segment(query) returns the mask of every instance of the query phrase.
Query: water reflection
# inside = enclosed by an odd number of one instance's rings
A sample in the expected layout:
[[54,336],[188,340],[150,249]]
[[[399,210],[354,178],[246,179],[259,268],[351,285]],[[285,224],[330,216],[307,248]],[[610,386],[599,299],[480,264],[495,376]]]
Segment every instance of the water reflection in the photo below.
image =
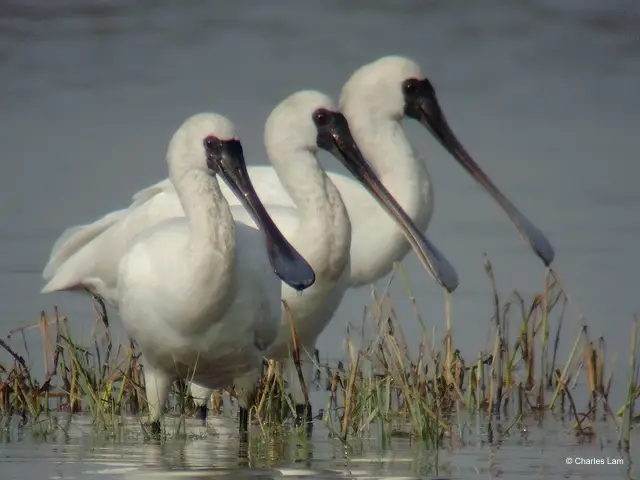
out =
[[[495,435],[493,441],[489,441],[487,426],[470,419],[460,419],[468,432],[437,454],[424,451],[423,447],[409,438],[392,438],[388,450],[382,451],[373,431],[370,437],[355,443],[347,451],[339,442],[330,440],[321,422],[317,422],[312,442],[308,444],[304,438],[287,435],[267,441],[255,439],[244,455],[239,455],[239,445],[234,418],[212,417],[206,427],[195,420],[186,420],[187,438],[170,438],[164,442],[133,440],[138,433],[134,423],[128,426],[129,437],[102,439],[94,433],[88,420],[77,416],[66,435],[34,436],[25,431],[20,441],[0,444],[0,459],[4,478],[92,478],[248,478],[348,478],[371,479],[396,478],[474,478],[478,475],[522,479],[552,476],[591,478],[626,476],[632,469],[629,456],[620,456],[615,447],[617,434],[607,434],[607,423],[594,425],[602,433],[599,440],[577,438],[571,430],[560,423],[546,421],[541,427],[534,422],[525,423],[524,428],[513,428],[513,420],[494,423]],[[623,458],[624,465],[566,465],[566,458]],[[167,432],[178,426],[169,420]]]

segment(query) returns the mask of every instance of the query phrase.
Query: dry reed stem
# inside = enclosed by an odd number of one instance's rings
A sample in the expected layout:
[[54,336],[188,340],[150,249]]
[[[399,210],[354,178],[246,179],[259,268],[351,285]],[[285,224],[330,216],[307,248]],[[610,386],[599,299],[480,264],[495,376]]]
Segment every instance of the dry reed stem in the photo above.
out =
[[287,304],[284,300],[282,301],[286,316],[290,326],[292,349],[292,355],[298,378],[305,402],[306,409],[309,405],[309,397],[307,388],[303,373],[302,372],[300,358],[300,351],[295,327],[291,313]]
[[[456,348],[451,323],[451,298],[445,294],[445,330],[442,344],[428,328],[417,306],[416,298],[401,266],[396,267],[405,283],[410,303],[422,331],[417,355],[412,355],[394,301],[388,293],[391,280],[381,293],[372,290],[372,308],[364,311],[361,348],[348,338],[349,364],[346,371],[340,363],[335,370],[326,365],[329,393],[325,421],[331,430],[335,411],[342,410],[336,431],[344,443],[350,434],[360,435],[376,422],[384,432],[393,432],[399,422],[409,427],[411,434],[436,444],[443,434],[452,430],[452,417],[460,413],[460,404],[471,412],[489,412],[490,418],[512,403],[518,404],[517,420],[538,409],[553,410],[559,394],[563,411],[565,397],[579,435],[590,435],[590,427],[585,427],[584,419],[594,415],[601,400],[605,413],[619,426],[608,399],[615,369],[611,369],[605,384],[605,339],[591,343],[582,315],[582,324],[565,365],[558,364],[558,348],[566,306],[571,302],[555,272],[547,269],[543,290],[529,305],[514,291],[512,300],[501,303],[491,263],[485,256],[485,266],[492,288],[495,328],[490,339],[491,355],[481,354],[466,368],[464,358]],[[99,422],[105,422],[122,409],[145,410],[144,377],[134,344],[127,347],[112,344],[105,313],[95,299],[96,319],[92,333],[92,348],[85,349],[72,341],[66,319],[57,315],[53,321],[42,313],[37,324],[13,330],[12,334],[20,333],[25,344],[26,358],[6,341],[0,339],[0,346],[10,353],[14,364],[11,370],[0,365],[0,412],[22,411],[34,416],[48,409],[49,399],[64,396],[71,411],[79,411],[84,400]],[[287,406],[293,411],[293,406],[284,391],[284,383],[277,365],[271,361],[254,408],[263,429],[263,420]],[[45,372],[44,383],[40,387],[29,371],[25,331],[38,327],[42,338]],[[285,303],[292,339],[291,352],[305,400],[308,404],[308,387],[302,374],[299,341],[289,310]],[[583,365],[587,379],[589,407],[586,414],[578,414],[573,391]],[[633,403],[640,393],[636,382],[630,381],[627,404],[617,412],[633,417]],[[550,326],[556,305],[561,306],[552,352],[548,348]],[[508,330],[518,304],[522,319],[514,326],[520,333],[513,344]],[[556,380],[550,404],[545,404],[545,392]],[[57,391],[50,391],[54,377],[63,380]],[[375,328],[373,339],[365,340],[365,328]],[[535,406],[530,404],[525,390],[536,396]],[[56,323],[56,341],[52,342],[51,323]]]

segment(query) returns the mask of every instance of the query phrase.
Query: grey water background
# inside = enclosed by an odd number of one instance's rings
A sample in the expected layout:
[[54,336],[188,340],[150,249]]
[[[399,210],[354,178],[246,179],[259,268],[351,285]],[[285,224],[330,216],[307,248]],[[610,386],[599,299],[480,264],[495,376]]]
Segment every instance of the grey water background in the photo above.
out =
[[[432,81],[447,118],[461,141],[509,198],[549,237],[557,251],[554,267],[560,274],[572,299],[559,356],[565,360],[583,314],[593,337],[605,335],[609,359],[617,357],[616,368],[626,369],[631,315],[639,309],[638,288],[640,221],[638,130],[640,123],[640,3],[630,0],[447,2],[395,0],[339,1],[227,2],[4,0],[0,5],[0,141],[2,148],[0,183],[0,334],[36,320],[40,310],[57,304],[79,333],[90,334],[92,309],[86,297],[68,294],[41,296],[41,271],[54,241],[66,226],[87,222],[127,204],[136,191],[166,177],[165,151],[171,134],[188,115],[213,110],[230,117],[238,124],[249,164],[266,163],[261,132],[270,110],[287,95],[302,88],[320,89],[337,99],[341,86],[356,67],[390,53],[415,58]],[[435,189],[436,209],[428,234],[457,268],[461,283],[452,300],[455,343],[468,358],[491,347],[492,299],[483,267],[483,252],[490,254],[502,295],[516,288],[529,297],[541,290],[545,270],[497,206],[417,123],[406,121],[407,134],[427,163]],[[324,357],[343,356],[346,323],[360,324],[364,306],[370,303],[369,288],[349,291],[336,317],[317,343]],[[404,261],[423,314],[442,336],[444,325],[443,293],[410,253]],[[400,281],[390,289],[409,339],[420,333]],[[615,378],[614,399],[621,402],[625,378]],[[322,156],[325,168],[343,171],[332,159]],[[32,364],[42,365],[35,353]]]

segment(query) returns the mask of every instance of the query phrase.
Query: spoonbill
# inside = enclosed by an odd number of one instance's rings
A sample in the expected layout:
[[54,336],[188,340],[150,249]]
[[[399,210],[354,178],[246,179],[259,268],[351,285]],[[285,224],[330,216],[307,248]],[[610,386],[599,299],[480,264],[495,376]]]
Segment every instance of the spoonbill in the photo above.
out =
[[[497,202],[516,226],[522,236],[546,266],[551,265],[555,255],[553,248],[543,233],[536,227],[511,203],[473,159],[453,133],[440,106],[431,82],[423,76],[417,63],[402,56],[387,56],[365,65],[356,70],[342,88],[339,106],[348,120],[353,136],[374,172],[419,229],[425,231],[433,214],[433,188],[424,162],[419,159],[409,143],[401,124],[404,117],[418,120]],[[350,286],[355,287],[371,283],[390,273],[394,262],[402,260],[410,248],[410,244],[396,222],[380,208],[361,183],[341,174],[328,171],[328,176],[338,189],[351,219],[352,235],[350,258]],[[254,166],[249,168],[249,173],[261,198],[269,209],[274,206],[294,206],[293,201],[272,166]],[[171,189],[170,183],[165,180],[138,194],[140,198]],[[207,398],[206,392],[197,391],[196,404]],[[307,384],[311,376],[312,366],[308,365],[304,371]]]
[[[330,320],[349,285],[349,255],[351,239],[351,224],[339,193],[315,158],[318,147],[330,151],[367,188],[396,220],[418,253],[419,257],[437,280],[450,292],[458,286],[455,270],[415,226],[380,182],[360,153],[353,140],[346,120],[327,96],[315,91],[303,91],[292,95],[275,108],[265,125],[265,145],[271,163],[294,202],[293,207],[271,206],[269,213],[279,228],[315,271],[315,283],[301,295],[283,285],[282,299],[286,301],[302,347],[313,351],[316,339]],[[127,209],[112,213],[95,223],[96,236],[85,235],[86,245],[78,241],[79,236],[71,237],[76,251],[57,267],[43,291],[67,290],[78,284],[118,307],[121,287],[115,271],[123,251],[139,233],[166,219],[184,215],[179,196],[173,188],[150,190],[136,196],[132,205]],[[267,358],[283,360],[288,356],[291,337],[287,315],[283,314],[278,339],[266,353]],[[245,210],[237,206],[231,210],[235,220],[254,227],[255,223]],[[305,409],[310,414],[300,387],[293,389],[299,418]],[[250,372],[247,377],[236,379],[236,387],[242,384],[246,396],[258,372]],[[290,362],[287,367],[291,381],[297,385],[294,365]],[[303,362],[306,379],[311,377],[312,363]],[[246,412],[241,401],[240,426],[246,425]],[[193,381],[207,388],[218,388],[201,382],[196,376]],[[71,244],[58,241],[56,246]],[[83,230],[76,230],[74,234],[83,234]]]
[[[385,56],[357,69],[343,86],[338,106],[349,122],[353,136],[372,169],[388,190],[421,231],[426,231],[433,213],[433,188],[425,163],[416,155],[405,134],[401,122],[405,117],[419,121],[458,162],[496,201],[516,226],[520,234],[547,267],[551,264],[555,255],[554,250],[545,235],[512,204],[468,153],[451,129],[440,106],[433,86],[415,61],[402,56]],[[350,258],[350,285],[354,287],[369,284],[385,276],[392,270],[394,262],[402,260],[410,249],[410,243],[399,227],[368,193],[362,184],[342,174],[328,171],[328,176],[338,189],[351,219],[352,235]],[[266,208],[273,206],[293,207],[295,204],[272,166],[251,166],[248,172]],[[107,216],[92,225],[70,228],[55,245],[47,268],[52,270],[74,252],[76,247],[109,226],[113,220]],[[172,190],[174,186],[166,179],[140,192],[133,198],[141,201],[158,193]],[[222,191],[233,205],[238,201],[228,191]]]
[[[290,244],[275,225],[257,196],[248,175],[240,142],[236,137],[234,124],[218,114],[203,113],[188,118],[172,137],[167,154],[169,174],[185,216],[161,220],[136,236],[117,263],[117,297],[121,319],[129,335],[136,340],[144,358],[146,389],[152,423],[158,428],[158,420],[173,380],[189,376],[208,387],[225,388],[237,378],[260,367],[265,350],[277,337],[281,311],[281,280],[296,290],[304,290],[314,283],[314,271]],[[262,232],[235,221],[215,175],[222,177],[241,202]]]
[[[348,120],[354,137],[374,172],[420,231],[426,230],[433,213],[433,188],[424,162],[419,159],[409,143],[401,124],[402,120],[408,117],[419,121],[498,203],[545,265],[550,265],[554,258],[554,250],[546,238],[500,191],[467,152],[450,128],[440,107],[432,83],[421,74],[419,64],[403,56],[387,56],[365,65],[356,70],[343,87],[339,107]],[[340,192],[352,225],[349,273],[349,284],[354,287],[371,283],[390,273],[395,262],[403,259],[413,245],[394,221],[378,205],[361,184],[342,174],[327,172],[328,176]],[[61,270],[75,270],[68,265],[87,245],[117,224],[123,213],[115,212],[91,224],[68,228],[55,244],[43,275],[47,279],[62,275]],[[259,195],[267,207],[295,207],[294,201],[282,184],[274,168],[270,166],[253,166],[247,169]],[[167,179],[135,194],[131,209],[157,195],[169,195],[174,189]],[[233,195],[222,184],[223,193],[231,204],[238,205]],[[99,266],[100,274],[104,278],[105,269]],[[100,259],[90,260],[101,263]]]

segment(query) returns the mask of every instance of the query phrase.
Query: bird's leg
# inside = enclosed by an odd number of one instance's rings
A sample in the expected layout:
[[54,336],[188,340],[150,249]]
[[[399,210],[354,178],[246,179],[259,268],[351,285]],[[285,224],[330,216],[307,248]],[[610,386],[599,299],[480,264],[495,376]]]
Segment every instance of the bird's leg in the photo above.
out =
[[150,425],[152,434],[159,435],[161,430],[160,425],[160,421],[161,413],[167,399],[172,380],[166,373],[157,369],[145,362],[145,390],[149,409]]
[[198,417],[205,423],[206,423],[207,417],[207,404],[205,403],[201,405],[200,405],[198,409]]
[[239,409],[239,433],[242,435],[246,435],[248,432],[248,421],[249,413],[247,408],[240,406]]
[[161,426],[160,421],[158,418],[157,420],[150,422],[150,428],[151,436],[154,437],[159,437],[161,433]]
[[207,403],[210,396],[210,390],[206,388],[200,386],[190,381],[189,386],[189,392],[197,408],[197,417],[200,418],[206,425],[207,413]]
[[239,437],[238,452],[238,466],[246,467],[250,466],[248,458],[249,458],[248,451],[249,453],[248,440],[248,436],[247,432],[243,432],[245,433],[240,433]]
[[311,407],[310,402],[306,404],[296,404],[296,418],[295,425],[298,426],[302,425],[304,423],[309,423],[313,420],[311,411]]
[[248,430],[249,410],[252,404],[254,394],[259,377],[260,371],[258,369],[235,379],[234,388],[238,399],[239,407],[239,431],[241,438],[248,438]]

